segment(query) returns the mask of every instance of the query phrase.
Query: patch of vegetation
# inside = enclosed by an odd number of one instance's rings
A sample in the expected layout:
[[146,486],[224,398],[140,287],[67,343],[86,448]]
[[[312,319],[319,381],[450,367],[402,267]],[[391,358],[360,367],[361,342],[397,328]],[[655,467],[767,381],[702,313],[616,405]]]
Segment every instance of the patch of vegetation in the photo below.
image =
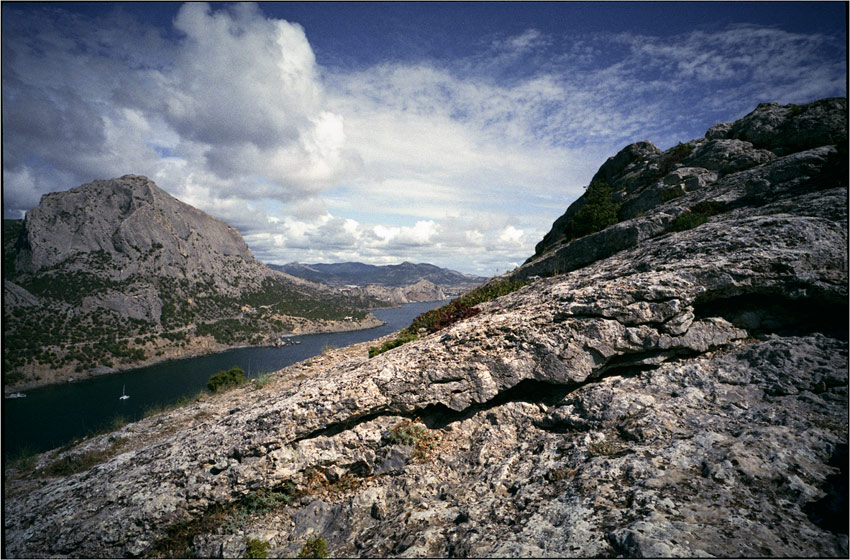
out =
[[584,195],[585,204],[575,213],[565,229],[564,234],[566,241],[571,241],[599,231],[609,226],[619,222],[618,214],[621,204],[613,202],[613,190],[601,181],[590,183]]
[[248,538],[246,542],[246,554],[245,558],[254,559],[264,559],[268,557],[269,543],[260,539]]
[[110,446],[101,450],[91,450],[79,455],[68,454],[63,457],[50,463],[41,469],[38,470],[36,474],[41,477],[56,477],[67,476],[88,470],[92,467],[105,461],[115,455],[117,451],[126,440],[121,438],[114,438]]
[[226,516],[225,508],[216,504],[207,510],[204,514],[189,521],[180,522],[168,528],[166,535],[153,546],[153,555],[160,558],[194,558],[192,547],[195,536],[214,532],[224,523]]
[[16,275],[16,262],[17,254],[16,245],[23,229],[23,220],[15,220],[3,219],[3,273],[6,278],[14,278]]
[[389,434],[389,440],[393,443],[413,446],[413,456],[419,459],[425,459],[439,444],[440,438],[439,434],[429,429],[423,424],[406,419],[392,427]]
[[429,335],[457,322],[479,314],[481,310],[469,304],[462,298],[458,298],[445,305],[433,310],[428,311],[417,316],[408,328],[410,332],[418,334],[419,330],[424,329]]
[[662,202],[667,202],[674,199],[681,197],[685,194],[684,190],[679,186],[662,191],[659,195],[659,200]]
[[4,309],[3,369],[5,376],[18,374],[29,365],[42,364],[52,368],[72,366],[79,372],[102,365],[111,365],[116,360],[126,363],[145,359],[144,349],[130,347],[134,338],[146,335],[153,324],[142,320],[119,316],[115,312],[98,308],[89,312],[70,308],[67,304],[43,299],[43,306],[11,309]]
[[35,469],[39,452],[29,447],[23,447],[9,458],[10,465],[17,471],[18,477],[22,477],[33,472]]
[[245,371],[235,365],[229,370],[222,370],[212,375],[207,382],[207,388],[213,393],[219,393],[240,386],[246,382]]
[[674,218],[671,222],[668,229],[673,232],[679,232],[686,231],[707,223],[709,217],[703,214],[685,211]]
[[343,296],[333,296],[328,299],[319,299],[313,294],[307,293],[298,288],[286,283],[271,279],[265,279],[260,290],[247,293],[236,302],[240,305],[248,305],[254,308],[261,308],[284,315],[303,317],[316,320],[342,320],[349,315],[357,320],[365,318],[367,314],[353,305],[354,299]]
[[85,297],[98,294],[110,289],[119,291],[126,287],[127,281],[116,282],[98,275],[80,271],[62,271],[48,270],[21,282],[22,286],[31,293],[37,296],[63,301],[72,305],[79,305]]
[[663,154],[659,164],[659,170],[658,175],[662,177],[672,171],[675,165],[679,163],[693,152],[694,146],[690,144],[681,142]]
[[560,468],[555,468],[547,472],[546,477],[550,482],[559,482],[566,479],[574,476],[577,474],[577,470],[572,469],[568,467],[558,467]]
[[[407,329],[403,329],[398,337],[383,343],[379,346],[370,346],[368,349],[368,356],[371,358],[402,345],[415,339],[419,338],[419,335]],[[306,363],[305,361],[305,365],[312,365]]]
[[403,329],[395,339],[385,342],[380,346],[369,347],[368,352],[370,358],[414,340],[420,337],[420,330],[424,329],[425,334],[432,334],[454,323],[477,314],[481,311],[474,306],[511,293],[526,285],[527,282],[511,279],[506,279],[501,281],[478,287],[455,299],[449,303],[436,309],[421,314],[414,319],[409,327]]
[[602,456],[614,457],[624,455],[631,452],[628,448],[613,440],[605,440],[589,444],[587,450],[589,455],[593,457]]
[[[288,505],[296,498],[304,494],[290,480],[274,489],[261,489],[249,494],[240,500],[225,504],[213,504],[205,512],[190,520],[177,523],[168,528],[166,536],[155,543],[145,555],[163,558],[194,558],[193,544],[195,536],[212,533],[223,529],[227,534],[243,529],[252,516],[265,514]],[[255,544],[255,553],[259,554],[262,547]]]
[[240,507],[245,512],[250,515],[262,515],[269,512],[289,504],[293,499],[296,494],[296,489],[294,484],[288,481],[281,486],[278,490],[260,489],[245,496],[242,501]]
[[253,385],[256,389],[260,389],[270,383],[275,378],[274,373],[269,372],[253,379]]
[[723,203],[711,200],[707,200],[696,204],[674,218],[668,226],[668,231],[677,232],[686,231],[707,223],[710,217],[722,213],[725,207]]
[[297,558],[328,558],[327,545],[326,541],[322,537],[318,536],[316,537],[308,538],[306,542],[297,554]]
[[802,114],[807,110],[808,106],[806,105],[795,105],[797,104],[791,106],[790,110],[788,112],[788,118],[792,118],[798,116]]
[[201,323],[196,326],[196,335],[203,336],[209,335],[213,336],[218,343],[230,345],[244,340],[259,333],[264,330],[256,322],[244,321],[239,319],[230,318],[208,323]]

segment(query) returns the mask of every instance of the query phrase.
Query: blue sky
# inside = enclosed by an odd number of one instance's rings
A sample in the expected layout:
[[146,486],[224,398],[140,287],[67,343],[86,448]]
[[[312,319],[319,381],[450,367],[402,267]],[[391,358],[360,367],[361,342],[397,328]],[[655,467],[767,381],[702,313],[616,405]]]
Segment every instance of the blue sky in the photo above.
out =
[[382,265],[415,260],[488,276],[520,264],[606,159],[633,141],[650,140],[662,149],[702,135],[711,124],[740,118],[761,102],[802,103],[847,93],[845,4],[832,2],[588,3],[262,3],[258,4],[102,3],[6,3],[2,7],[3,181],[4,217],[19,217],[46,192],[64,190],[92,180],[132,173],[147,175],[173,195],[236,226],[259,259],[275,263],[359,261]]

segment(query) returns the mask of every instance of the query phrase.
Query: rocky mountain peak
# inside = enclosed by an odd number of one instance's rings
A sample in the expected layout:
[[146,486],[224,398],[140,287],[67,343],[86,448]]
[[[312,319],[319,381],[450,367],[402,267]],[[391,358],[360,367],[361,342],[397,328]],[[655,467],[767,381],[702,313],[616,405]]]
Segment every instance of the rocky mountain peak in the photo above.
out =
[[134,274],[153,274],[184,278],[214,277],[221,273],[221,259],[242,261],[256,270],[261,269],[238,232],[228,225],[174,198],[144,176],[126,175],[119,178],[94,181],[69,190],[44,195],[38,207],[27,213],[22,234],[24,248],[18,256],[17,269],[22,272],[35,273],[44,268],[63,266],[73,270],[93,270],[98,268],[93,259],[111,261],[112,265],[100,270],[118,280]]
[[[715,214],[728,209],[760,205],[792,197],[805,182],[832,185],[846,179],[847,159],[847,98],[830,98],[803,105],[760,104],[755,110],[736,122],[719,124],[710,128],[704,138],[697,138],[662,151],[646,141],[629,145],[605,162],[594,176],[585,194],[572,204],[535,248],[535,253],[516,274],[520,276],[545,272],[572,270],[669,231],[678,215]],[[607,189],[606,207],[613,218],[575,235],[571,225],[600,213],[599,188]]]

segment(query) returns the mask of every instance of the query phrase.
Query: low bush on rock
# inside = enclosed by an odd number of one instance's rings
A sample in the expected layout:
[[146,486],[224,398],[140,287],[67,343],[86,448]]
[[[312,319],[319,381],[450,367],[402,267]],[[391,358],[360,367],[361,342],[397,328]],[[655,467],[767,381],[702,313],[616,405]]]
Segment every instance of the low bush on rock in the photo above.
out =
[[222,370],[212,375],[207,382],[207,388],[213,393],[222,392],[237,387],[246,382],[245,372],[240,368],[235,366],[228,370]]
[[264,514],[283,506],[287,505],[291,502],[296,491],[295,485],[291,482],[287,482],[277,490],[260,489],[247,495],[242,501],[241,507],[249,514]]
[[411,445],[414,449],[413,454],[415,458],[424,459],[438,445],[440,438],[438,434],[430,430],[423,424],[409,420],[404,420],[391,429],[389,438],[391,442],[406,445]]
[[246,542],[246,558],[253,559],[262,559],[267,558],[269,545],[270,544],[259,539],[248,538]]
[[584,196],[586,202],[584,206],[579,209],[567,225],[564,235],[567,242],[599,231],[611,225],[618,223],[618,212],[620,208],[620,204],[614,202],[612,198],[613,190],[603,182],[595,182],[588,186]]
[[258,389],[263,387],[271,382],[274,378],[274,373],[267,373],[263,375],[254,379],[253,382],[254,387]]
[[707,223],[710,217],[723,213],[724,207],[723,203],[711,200],[705,200],[690,207],[690,208],[673,219],[668,227],[668,231],[679,232],[689,230]]
[[680,143],[663,153],[660,163],[659,176],[664,176],[672,170],[676,164],[680,162],[691,154],[694,150],[694,146],[688,143]]
[[680,232],[692,229],[708,222],[708,216],[704,214],[687,211],[685,211],[674,218],[669,225],[669,230],[673,232]]
[[613,457],[628,454],[630,450],[618,442],[611,440],[606,440],[598,442],[591,443],[587,449],[589,455],[593,457],[600,456],[604,456]]
[[44,467],[38,470],[36,474],[41,477],[58,477],[67,476],[88,470],[92,467],[105,461],[117,454],[118,449],[127,441],[122,438],[112,438],[110,447],[100,450],[91,450],[84,453],[75,455],[69,454],[62,458],[55,460]]
[[528,283],[514,279],[507,279],[497,282],[478,287],[465,294],[438,308],[421,314],[414,319],[409,327],[403,329],[395,339],[386,342],[379,346],[370,347],[368,352],[370,358],[414,340],[421,336],[433,333],[464,319],[474,316],[481,312],[475,305],[512,293]]
[[321,537],[316,537],[308,538],[306,542],[298,553],[297,558],[328,558],[327,547],[326,541]]
[[369,357],[371,358],[416,339],[419,335],[414,332],[410,332],[408,329],[404,329],[398,337],[389,341],[383,343],[379,346],[375,346],[369,347],[368,352]]

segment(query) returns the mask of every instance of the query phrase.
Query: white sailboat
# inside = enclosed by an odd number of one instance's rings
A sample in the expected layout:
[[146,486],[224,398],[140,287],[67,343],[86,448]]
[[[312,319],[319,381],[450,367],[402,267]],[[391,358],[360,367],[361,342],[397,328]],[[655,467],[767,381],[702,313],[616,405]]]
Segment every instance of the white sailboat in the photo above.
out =
[[125,390],[126,388],[125,384],[122,388],[122,394],[119,398],[119,400],[125,400],[130,398],[129,395],[126,395],[126,391]]

